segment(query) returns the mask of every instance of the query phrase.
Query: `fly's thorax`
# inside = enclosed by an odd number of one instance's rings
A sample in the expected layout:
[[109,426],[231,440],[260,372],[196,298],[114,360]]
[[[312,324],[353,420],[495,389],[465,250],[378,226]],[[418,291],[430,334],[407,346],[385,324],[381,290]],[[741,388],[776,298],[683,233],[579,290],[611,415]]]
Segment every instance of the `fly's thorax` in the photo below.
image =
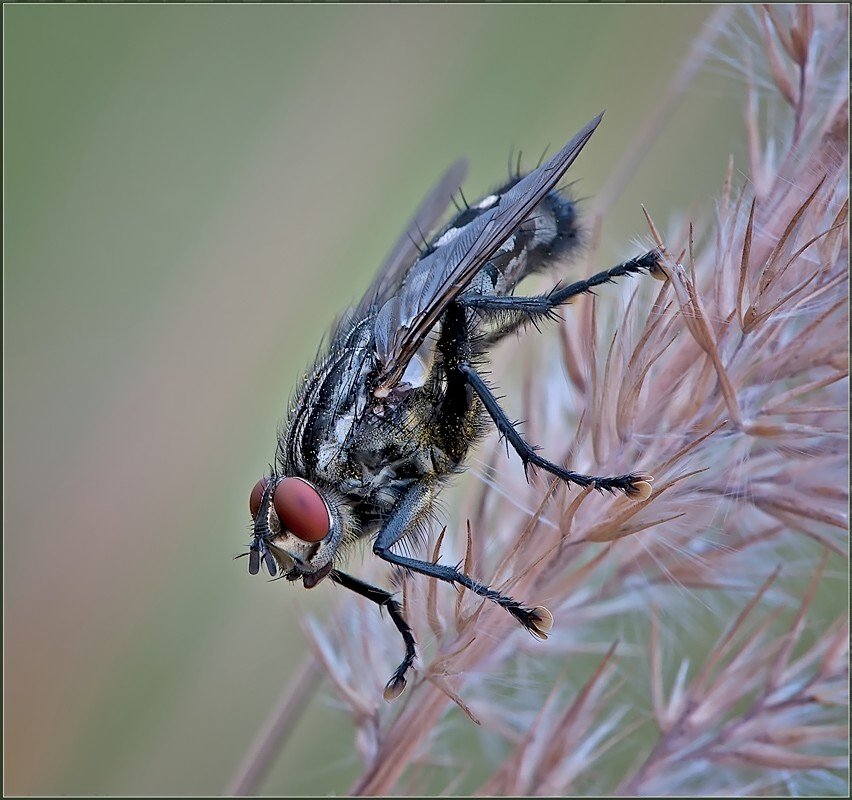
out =
[[416,413],[409,411],[404,426],[377,425],[372,436],[367,433],[353,455],[359,467],[344,484],[348,492],[360,499],[363,505],[385,512],[391,510],[399,497],[413,482],[431,479],[435,474],[436,469],[431,450],[432,441],[423,419],[416,423]]
[[278,458],[279,469],[286,474],[314,475],[331,483],[337,481],[345,452],[355,429],[365,417],[370,399],[367,384],[370,375],[375,369],[372,346],[371,318],[358,320],[345,319],[335,332],[327,357],[317,361],[307,373],[290,412],[287,431],[279,437]]

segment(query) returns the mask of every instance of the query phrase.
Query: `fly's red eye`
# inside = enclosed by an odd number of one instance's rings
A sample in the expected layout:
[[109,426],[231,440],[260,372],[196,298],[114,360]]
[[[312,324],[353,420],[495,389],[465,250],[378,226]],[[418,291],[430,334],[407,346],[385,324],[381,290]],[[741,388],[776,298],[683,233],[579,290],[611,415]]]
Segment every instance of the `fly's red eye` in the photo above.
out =
[[273,492],[273,503],[275,511],[284,528],[303,541],[317,542],[323,539],[329,532],[331,525],[328,509],[322,497],[310,483],[300,478],[288,477],[280,481]]
[[268,483],[269,478],[263,478],[257,482],[251,491],[249,501],[249,507],[252,519],[256,519],[261,503],[264,492]]

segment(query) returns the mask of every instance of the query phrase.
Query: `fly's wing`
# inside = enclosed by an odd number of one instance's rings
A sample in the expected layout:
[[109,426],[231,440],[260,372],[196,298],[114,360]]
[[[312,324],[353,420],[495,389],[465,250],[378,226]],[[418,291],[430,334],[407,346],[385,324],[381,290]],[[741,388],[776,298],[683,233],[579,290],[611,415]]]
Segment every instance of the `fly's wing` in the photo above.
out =
[[370,305],[382,305],[397,290],[406,272],[417,259],[420,253],[418,242],[435,230],[450,202],[452,195],[462,184],[466,175],[468,166],[467,158],[460,158],[449,168],[423,199],[410,223],[394,245],[381,266],[376,277],[366,293],[363,303]]
[[376,355],[381,368],[379,384],[373,392],[376,397],[387,397],[399,382],[407,366],[447,307],[468,285],[483,266],[547,194],[555,187],[591,136],[602,118],[601,113],[590,122],[547,162],[526,176],[505,193],[495,206],[481,214],[461,231],[453,240],[417,262],[399,292],[386,301],[378,313],[375,323],[375,341]]

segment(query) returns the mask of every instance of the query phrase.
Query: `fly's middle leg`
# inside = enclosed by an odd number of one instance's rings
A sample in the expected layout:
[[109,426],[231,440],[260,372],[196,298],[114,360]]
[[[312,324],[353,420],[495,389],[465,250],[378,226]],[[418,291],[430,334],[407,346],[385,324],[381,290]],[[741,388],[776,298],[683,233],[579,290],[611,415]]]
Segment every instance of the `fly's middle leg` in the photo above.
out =
[[491,389],[473,366],[468,363],[459,365],[459,370],[465,377],[469,385],[481,400],[500,433],[505,437],[521,458],[526,472],[530,463],[547,471],[566,482],[584,486],[590,486],[599,490],[620,490],[638,499],[645,499],[652,493],[648,475],[640,474],[630,474],[608,477],[586,475],[568,470],[553,463],[539,455],[536,448],[525,441],[501,407]]

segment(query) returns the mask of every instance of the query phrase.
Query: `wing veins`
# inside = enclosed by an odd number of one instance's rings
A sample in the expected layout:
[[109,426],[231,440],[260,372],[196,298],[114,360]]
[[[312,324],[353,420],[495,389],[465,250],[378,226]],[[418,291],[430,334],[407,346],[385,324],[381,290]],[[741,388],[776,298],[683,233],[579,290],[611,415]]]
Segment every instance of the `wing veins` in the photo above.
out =
[[441,248],[418,262],[426,270],[429,261],[434,259],[436,273],[438,259],[445,260],[447,264],[440,272],[435,286],[434,278],[421,300],[423,304],[408,326],[401,327],[395,332],[393,344],[384,358],[380,381],[373,394],[378,397],[387,396],[400,379],[411,359],[447,307],[469,284],[481,268],[526,218],[533,209],[556,185],[587,143],[602,118],[602,113],[587,124],[556,154],[543,165],[527,175],[502,196],[499,203],[469,224],[467,236],[463,233],[445,248]]

